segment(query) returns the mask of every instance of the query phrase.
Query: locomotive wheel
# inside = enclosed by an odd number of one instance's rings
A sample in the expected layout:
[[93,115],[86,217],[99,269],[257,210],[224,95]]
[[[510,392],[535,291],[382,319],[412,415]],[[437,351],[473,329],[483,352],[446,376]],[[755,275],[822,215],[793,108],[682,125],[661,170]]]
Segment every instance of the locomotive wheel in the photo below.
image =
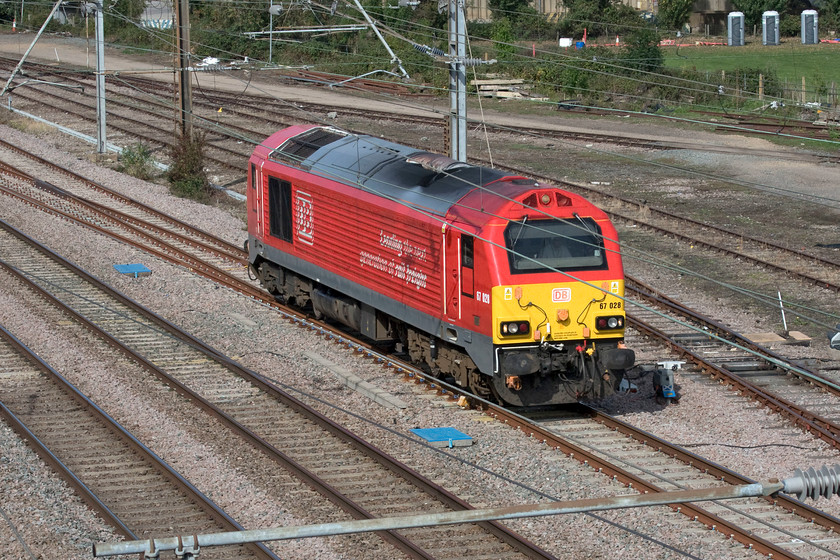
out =
[[490,384],[485,376],[476,370],[471,370],[468,375],[468,385],[471,392],[480,397],[489,400],[497,400],[493,392]]

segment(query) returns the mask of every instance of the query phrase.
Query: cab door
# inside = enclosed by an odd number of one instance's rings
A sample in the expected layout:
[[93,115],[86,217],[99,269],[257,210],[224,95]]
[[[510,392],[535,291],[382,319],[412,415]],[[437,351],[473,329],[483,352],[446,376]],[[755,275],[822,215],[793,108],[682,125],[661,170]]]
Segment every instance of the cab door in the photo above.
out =
[[247,216],[249,231],[256,237],[260,239],[263,237],[263,223],[262,202],[263,198],[262,171],[256,164],[252,163],[250,165],[248,196],[248,216]]
[[451,229],[446,235],[445,246],[445,252],[446,262],[444,267],[446,284],[445,293],[445,316],[452,322],[458,321],[462,318],[464,306],[470,307],[475,295],[474,237]]
[[444,273],[444,315],[449,322],[456,322],[460,317],[461,281],[460,248],[460,232],[453,230],[444,230],[444,265],[443,269]]

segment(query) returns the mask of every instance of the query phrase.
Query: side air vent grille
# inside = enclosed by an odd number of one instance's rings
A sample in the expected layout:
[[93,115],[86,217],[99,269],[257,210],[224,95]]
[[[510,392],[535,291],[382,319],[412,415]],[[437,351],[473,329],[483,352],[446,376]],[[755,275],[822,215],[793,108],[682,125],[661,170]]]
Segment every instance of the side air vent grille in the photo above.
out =
[[323,127],[316,127],[287,140],[271,154],[270,159],[276,160],[295,165],[299,164],[320,148],[345,137],[347,134],[339,130]]

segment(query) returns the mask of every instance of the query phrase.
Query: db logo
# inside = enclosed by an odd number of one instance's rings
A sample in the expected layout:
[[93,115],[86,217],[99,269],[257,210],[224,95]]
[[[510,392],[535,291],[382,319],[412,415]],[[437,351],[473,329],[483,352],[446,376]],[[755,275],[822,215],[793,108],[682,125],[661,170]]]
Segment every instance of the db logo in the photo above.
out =
[[571,301],[571,288],[554,288],[552,291],[552,302],[567,302]]

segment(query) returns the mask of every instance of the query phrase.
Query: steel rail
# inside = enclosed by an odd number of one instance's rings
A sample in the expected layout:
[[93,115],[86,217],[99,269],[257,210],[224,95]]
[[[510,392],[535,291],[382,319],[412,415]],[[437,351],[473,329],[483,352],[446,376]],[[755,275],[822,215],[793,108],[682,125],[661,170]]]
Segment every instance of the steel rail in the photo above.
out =
[[[5,267],[12,274],[43,298],[84,326],[103,341],[135,362],[141,367],[161,380],[206,413],[220,421],[256,448],[266,452],[268,457],[333,503],[357,519],[369,519],[374,517],[367,510],[343,495],[317,475],[237,422],[200,395],[186,386],[154,364],[144,356],[115,338],[49,292],[31,280],[24,274],[10,267],[0,260],[0,266]],[[398,533],[379,534],[385,542],[390,543],[412,558],[420,560],[434,560],[427,553]],[[107,285],[98,282],[94,277],[85,278],[100,289],[107,290]],[[126,299],[123,303],[131,302]],[[212,358],[218,357],[213,353]]]
[[[531,173],[530,176],[536,179],[560,185],[571,190],[581,192],[594,202],[597,197],[619,202],[624,205],[639,209],[643,208],[665,219],[686,224],[732,238],[749,241],[750,243],[787,254],[791,256],[806,259],[817,266],[830,268],[840,272],[840,263],[789,248],[771,241],[752,237],[724,228],[674,214],[667,211],[650,207],[623,197],[611,194],[577,183],[573,183]],[[754,264],[764,268],[798,276],[816,286],[840,293],[840,285],[832,283],[792,269],[782,267],[774,263],[722,247],[706,241],[608,210],[610,203],[601,205],[613,222],[627,222],[664,235],[734,257],[750,261]],[[527,173],[527,171],[513,166],[499,165],[498,167],[516,172]]]
[[[146,122],[134,120],[129,117],[115,114],[110,115],[109,128],[116,130],[130,137],[138,137],[151,144],[170,148],[174,147],[174,141],[165,141],[160,138],[168,138],[171,132]],[[29,95],[18,91],[18,95],[31,102],[47,106],[58,111],[71,114],[85,121],[93,121],[94,119],[78,111],[71,110],[67,105],[68,99],[48,92],[39,91],[44,95],[56,98],[62,105],[57,105],[47,102],[42,99],[36,99]],[[113,124],[114,118],[120,118],[138,126],[151,129],[158,134],[154,135],[140,133],[136,128],[132,129]],[[221,159],[204,155],[207,159],[224,168],[236,171],[241,171],[241,166]],[[218,146],[212,146],[212,148],[237,158],[243,158],[242,154],[230,149]],[[159,115],[161,119],[172,118]],[[92,108],[76,102],[86,108]],[[163,131],[167,134],[162,135]]]
[[[0,399],[0,412],[20,437],[24,439],[41,458],[48,465],[77,492],[82,501],[95,511],[108,523],[127,539],[136,539],[134,532],[123,523],[106,504],[102,501],[52,452],[48,448]],[[2,325],[0,325],[0,337],[10,345],[14,351],[23,357],[37,369],[51,375],[57,372],[26,346]]]
[[[638,138],[628,135],[620,135],[601,133],[594,133],[577,130],[555,130],[543,128],[495,125],[491,123],[484,123],[488,128],[502,132],[516,132],[585,141],[604,142],[663,150],[682,149],[688,147],[685,142],[670,142],[659,139]],[[437,116],[407,116],[385,111],[364,111],[350,107],[343,107],[342,112],[368,117],[377,116],[393,120],[417,123],[426,123],[443,127],[444,113]],[[162,83],[147,79],[127,76],[122,79],[128,83],[141,84],[146,88],[152,88],[156,95]],[[241,94],[228,94],[214,91],[207,95],[222,99],[235,100],[240,104],[246,97]],[[302,102],[295,105],[306,108],[310,111],[333,111],[336,107]],[[62,79],[80,84],[87,84],[91,80],[75,77],[69,77],[62,74]],[[262,107],[265,99],[272,99],[269,97],[251,95],[249,99],[259,99]],[[55,72],[53,67],[42,65],[33,65],[43,69],[44,72]],[[137,110],[148,111],[142,107],[136,107]],[[587,114],[593,114],[597,111],[588,110]],[[830,156],[820,156],[821,161]],[[695,149],[703,149],[698,144]],[[603,114],[614,114],[614,112],[607,112]],[[203,128],[212,129],[212,127],[204,126]],[[359,91],[367,91],[363,87]],[[207,122],[213,122],[211,118]]]
[[[175,247],[158,238],[154,237],[137,227],[126,223],[113,216],[103,213],[98,214],[112,223],[128,230],[131,236],[119,234],[97,224],[91,223],[39,200],[19,192],[12,187],[0,185],[0,193],[8,195],[45,212],[81,225],[99,233],[103,233],[128,245],[138,247],[164,260],[183,267],[194,272],[198,272],[229,288],[238,289],[240,281],[223,270]],[[142,244],[139,240],[145,240],[146,244]],[[82,205],[80,201],[76,200],[77,204]]]
[[[231,244],[226,240],[154,208],[111,189],[84,176],[23,149],[3,139],[0,139],[0,147],[12,151],[41,165],[48,167],[54,171],[67,176],[124,204],[135,207],[157,219],[176,227],[188,230],[204,240],[201,246],[216,244],[232,252],[241,251],[241,247]],[[19,170],[14,170],[19,174],[30,177],[34,182],[39,180]],[[2,166],[12,169],[12,167],[0,162]]]
[[[238,523],[164,461],[158,457],[61,375],[24,345],[5,328],[0,325],[0,336],[10,344],[52,382],[62,388],[63,392],[83,409],[90,412],[137,455],[156,467],[159,473],[175,487],[185,494],[219,526],[229,531],[243,531],[244,527]],[[129,527],[74,473],[43,442],[13,411],[0,400],[0,413],[41,458],[74,489],[83,501],[100,514],[102,518],[129,539],[137,539],[135,532]],[[246,546],[256,557],[268,560],[280,560],[277,556],[266,548],[263,543],[253,543]],[[0,260],[0,266],[7,267],[5,263]]]
[[781,364],[789,363],[787,358],[772,350],[755,343],[742,335],[692,309],[688,308],[638,279],[628,277],[624,288],[640,297],[674,311],[695,322],[705,326],[723,338],[733,341],[757,354],[769,357],[773,364],[784,369],[790,374],[827,392],[840,397],[840,385],[833,381],[825,378],[812,369],[799,365],[790,365],[786,367]]
[[628,315],[628,323],[638,330],[654,337],[678,354],[692,362],[708,375],[746,393],[752,398],[776,412],[788,418],[807,431],[818,437],[836,449],[840,449],[840,427],[828,420],[812,413],[805,409],[777,395],[771,394],[752,383],[725,369],[710,362],[686,347],[671,339],[667,335],[654,327]]
[[[712,475],[720,480],[732,485],[751,484],[753,480],[680,447],[670,443],[650,433],[633,426],[617,418],[591,407],[586,407],[597,421],[646,445],[664,452],[672,457]],[[840,533],[840,519],[835,517],[809,505],[784,495],[779,495],[774,497],[766,497],[767,501],[775,504],[801,517],[836,533]]]
[[[487,408],[486,413],[491,416],[554,448],[559,450],[582,463],[612,478],[641,493],[657,493],[664,492],[661,488],[600,457],[509,410],[493,405]],[[784,558],[792,560],[801,560],[795,555],[773,543],[753,534],[749,529],[744,529],[690,502],[670,505],[673,510],[699,521],[725,535],[733,538],[744,545],[766,555],[771,555],[775,559]]]
[[[165,331],[270,395],[285,406],[310,419],[324,429],[417,488],[455,511],[475,509],[469,504],[394,458],[387,455],[377,448],[277,387],[255,372],[243,367],[233,360],[122,294],[7,224],[0,220],[0,227],[35,247],[46,256],[85,280],[117,301],[143,316]],[[139,363],[148,371],[161,379],[201,408],[219,419],[254,445],[268,452],[270,457],[278,461],[333,502],[359,518],[373,518],[372,514],[335,490],[325,481],[268,443],[192,390],[110,335],[13,268],[9,268],[10,272],[40,292],[44,298],[48,299],[113,347]],[[554,557],[499,523],[490,521],[477,523],[484,530],[528,558],[539,559],[550,559]],[[383,539],[414,558],[430,559],[429,555],[401,534],[384,534]]]
[[[104,204],[90,200],[47,182],[36,178],[7,164],[0,162],[0,173],[12,174],[22,182],[27,182],[34,188],[42,190],[57,197],[76,204],[92,212],[107,218],[113,223],[119,225],[126,224],[132,228],[132,233],[142,232],[142,228],[149,230],[164,238],[168,238],[224,259],[232,260],[243,266],[247,265],[247,256],[242,249],[220,240],[226,248],[221,249],[197,238],[201,238],[201,232],[183,222],[176,225],[196,236],[191,237],[146,220],[109,207]],[[148,207],[135,203],[133,207],[144,210]],[[33,201],[32,197],[27,197],[27,203]]]

